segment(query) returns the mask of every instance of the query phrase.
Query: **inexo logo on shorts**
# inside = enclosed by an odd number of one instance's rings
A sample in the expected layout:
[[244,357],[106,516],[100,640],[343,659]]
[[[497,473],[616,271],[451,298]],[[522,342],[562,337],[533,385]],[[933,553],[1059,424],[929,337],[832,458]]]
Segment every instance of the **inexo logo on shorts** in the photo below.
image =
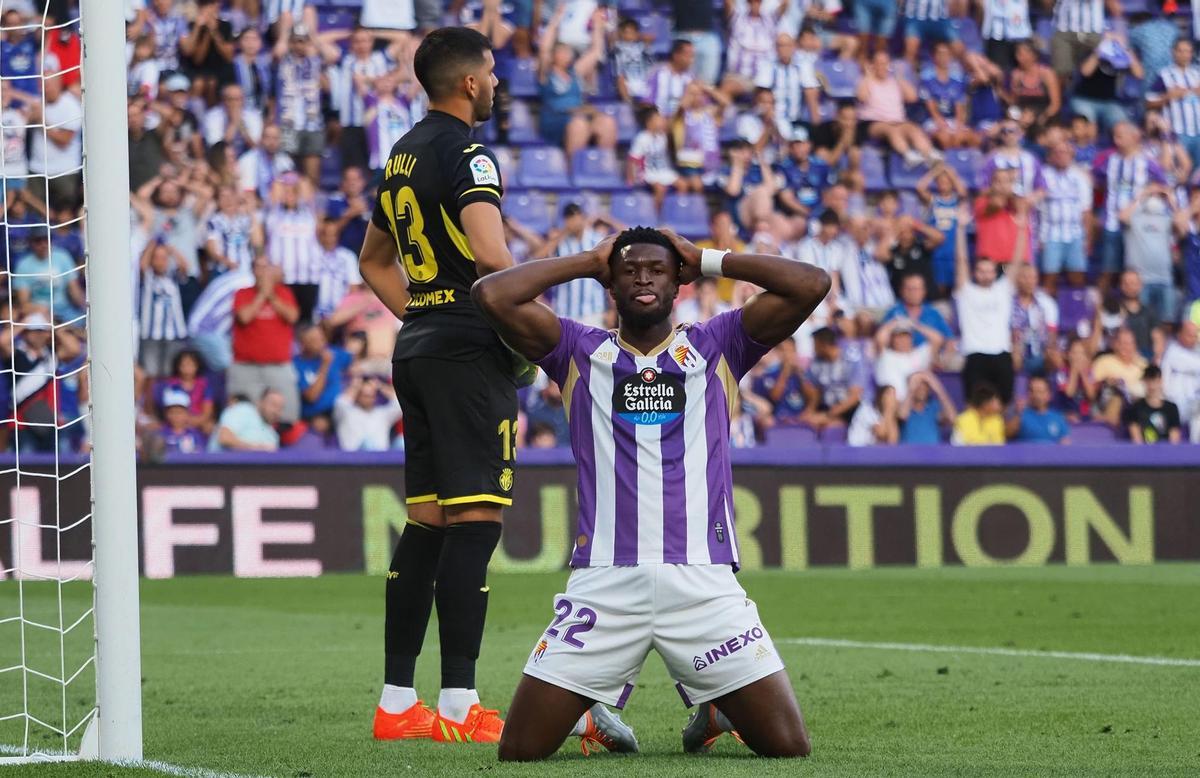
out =
[[731,638],[706,651],[703,655],[694,656],[693,665],[696,671],[700,671],[717,662],[723,657],[734,653],[764,637],[765,633],[760,625],[756,625],[740,635]]

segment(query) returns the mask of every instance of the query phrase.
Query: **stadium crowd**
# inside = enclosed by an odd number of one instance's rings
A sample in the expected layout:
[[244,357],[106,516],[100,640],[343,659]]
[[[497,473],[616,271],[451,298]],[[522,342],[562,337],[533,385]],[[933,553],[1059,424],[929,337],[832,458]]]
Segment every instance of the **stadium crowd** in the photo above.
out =
[[[810,321],[745,379],[733,431],[737,445],[1079,442],[1200,440],[1200,68],[1194,60],[1200,17],[1172,0],[979,0],[723,0],[126,0],[130,185],[139,439],[145,455],[210,450],[380,450],[403,447],[403,423],[390,381],[390,353],[399,323],[362,283],[356,262],[388,150],[427,110],[410,61],[424,31],[446,24],[474,25],[493,40],[501,84],[494,119],[476,131],[501,161],[508,241],[517,260],[578,252],[625,225],[665,223],[707,247],[775,252],[831,271],[835,288]],[[2,425],[0,447],[47,451],[87,448],[86,405],[81,158],[80,41],[70,0],[5,0],[0,20],[6,301],[0,347],[11,380],[0,381],[0,395],[22,427]],[[559,388],[544,379],[524,393],[520,440],[532,447],[566,446],[567,430]],[[678,321],[703,321],[755,293],[746,285],[707,277],[680,291]],[[600,325],[613,323],[610,300],[597,282],[582,279],[558,288],[547,302],[561,315]],[[117,196],[99,185],[90,196]]]

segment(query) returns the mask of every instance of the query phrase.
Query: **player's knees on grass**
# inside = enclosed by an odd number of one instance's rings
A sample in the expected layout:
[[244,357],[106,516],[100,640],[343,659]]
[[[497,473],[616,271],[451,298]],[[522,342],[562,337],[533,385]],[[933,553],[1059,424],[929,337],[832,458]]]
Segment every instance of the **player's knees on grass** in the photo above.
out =
[[784,758],[807,757],[812,753],[812,747],[810,737],[802,725],[796,728],[786,726],[782,725],[760,734],[753,740],[746,738],[747,745],[759,756],[773,758]]
[[557,746],[549,747],[538,738],[511,731],[506,727],[502,734],[498,749],[498,757],[500,761],[508,761],[521,762],[536,761],[545,759],[557,750]]

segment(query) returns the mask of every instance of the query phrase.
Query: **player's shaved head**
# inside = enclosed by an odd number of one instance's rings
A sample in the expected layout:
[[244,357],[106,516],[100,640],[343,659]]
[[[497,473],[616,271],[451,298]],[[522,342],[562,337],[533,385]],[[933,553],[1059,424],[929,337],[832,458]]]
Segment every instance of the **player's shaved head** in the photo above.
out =
[[420,44],[414,56],[414,70],[416,77],[432,102],[452,96],[464,77],[482,66],[491,47],[490,41],[478,31],[463,27],[444,27],[429,33]]

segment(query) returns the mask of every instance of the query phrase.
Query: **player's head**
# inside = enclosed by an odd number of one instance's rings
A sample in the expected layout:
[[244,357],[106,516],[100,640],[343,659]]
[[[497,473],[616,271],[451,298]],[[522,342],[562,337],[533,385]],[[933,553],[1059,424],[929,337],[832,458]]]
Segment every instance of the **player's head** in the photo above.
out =
[[414,57],[414,73],[433,104],[463,98],[471,103],[475,122],[485,121],[491,117],[494,92],[497,82],[494,72],[495,61],[488,38],[474,30],[462,27],[448,27],[435,30],[427,35],[418,48]]
[[610,291],[621,321],[636,328],[647,328],[668,319],[671,315],[678,290],[679,274],[682,258],[665,234],[651,228],[635,227],[626,230],[619,235],[613,245],[609,262],[611,274]]

